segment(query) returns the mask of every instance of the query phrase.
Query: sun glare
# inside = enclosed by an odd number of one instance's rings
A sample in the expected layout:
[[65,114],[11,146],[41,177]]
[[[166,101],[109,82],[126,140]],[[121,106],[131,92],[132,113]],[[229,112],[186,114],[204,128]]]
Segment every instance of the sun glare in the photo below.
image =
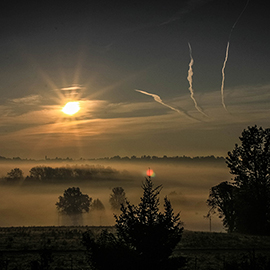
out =
[[76,113],[80,110],[80,106],[79,102],[69,102],[63,107],[62,112],[69,115],[74,115]]

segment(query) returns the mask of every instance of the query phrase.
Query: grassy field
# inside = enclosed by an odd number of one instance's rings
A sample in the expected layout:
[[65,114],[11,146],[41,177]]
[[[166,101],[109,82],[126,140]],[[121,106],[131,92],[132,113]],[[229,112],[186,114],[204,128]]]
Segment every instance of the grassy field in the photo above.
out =
[[[88,269],[84,254],[84,248],[81,242],[82,233],[88,230],[90,230],[97,234],[105,228],[112,232],[114,227],[92,227],[83,226],[79,227],[10,227],[0,228],[0,269],[10,270],[45,269],[63,270],[64,269]],[[258,264],[270,257],[270,237],[235,234],[202,232],[192,231],[184,231],[182,239],[173,254],[187,257],[187,264],[186,269],[196,270],[201,269],[243,269],[241,268],[224,268],[228,265],[234,265],[245,262],[251,264]],[[252,269],[267,269],[265,268],[249,268]],[[39,268],[41,264],[43,268]]]

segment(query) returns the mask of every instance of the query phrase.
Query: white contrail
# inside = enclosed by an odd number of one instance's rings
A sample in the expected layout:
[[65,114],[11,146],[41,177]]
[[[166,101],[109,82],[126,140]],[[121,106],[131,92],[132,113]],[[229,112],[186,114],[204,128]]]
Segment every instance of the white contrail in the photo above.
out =
[[136,89],[134,90],[136,91],[146,95],[153,97],[155,101],[169,108],[174,111],[178,112],[179,114],[183,114],[187,117],[193,120],[199,121],[201,120],[199,120],[195,118],[194,118],[187,113],[187,112],[179,110],[169,105],[165,104],[162,100],[158,95],[154,94],[144,91]]
[[143,94],[148,95],[153,97],[155,101],[171,109],[172,110],[173,110],[179,113],[183,113],[181,111],[169,105],[165,104],[159,96],[155,94],[149,93],[148,92],[136,89],[134,90]]
[[228,41],[227,45],[225,58],[222,69],[222,79],[221,90],[221,94],[222,104],[225,110],[227,110],[224,99],[224,90],[225,74],[225,69],[228,58],[229,48],[230,42]]
[[192,49],[190,43],[188,43],[190,55],[190,60],[188,74],[187,79],[189,83],[189,86],[190,96],[194,103],[196,110],[205,116],[209,117],[201,110],[201,109],[198,105],[196,100],[194,96],[193,83],[192,78],[193,74],[193,70],[192,67],[194,63],[194,60],[192,56]]
[[246,5],[245,6],[240,14],[232,27],[231,31],[232,33],[232,31],[235,27],[241,17],[248,5],[250,0],[247,0]]
[[239,20],[247,7],[249,2],[249,0],[246,3],[246,4],[242,11],[233,25],[230,32],[227,44],[225,57],[222,69],[222,77],[221,90],[221,94],[222,104],[225,110],[227,111],[227,110],[224,99],[224,92],[225,74],[225,70],[229,54],[229,49],[231,36],[234,29]]

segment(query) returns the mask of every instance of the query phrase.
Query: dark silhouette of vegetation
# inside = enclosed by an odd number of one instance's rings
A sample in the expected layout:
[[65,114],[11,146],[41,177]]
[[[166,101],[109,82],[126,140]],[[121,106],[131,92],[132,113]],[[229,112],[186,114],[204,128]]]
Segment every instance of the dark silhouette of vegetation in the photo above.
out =
[[99,178],[114,178],[120,174],[120,172],[110,167],[98,166],[91,166],[69,167],[58,167],[54,168],[46,166],[37,166],[30,169],[30,176],[25,180],[29,181],[36,182],[34,181],[51,183],[58,182],[65,182],[74,180],[81,181],[85,181],[94,179]]
[[214,213],[217,211],[222,219],[223,217],[223,223],[229,232],[239,232],[251,234],[270,234],[270,129],[259,128],[255,125],[244,130],[240,139],[241,145],[236,144],[232,152],[228,152],[228,156],[226,162],[231,174],[235,176],[232,182],[224,182],[212,188],[207,202],[210,207],[210,212]]
[[175,162],[179,163],[180,162],[186,163],[187,162],[197,162],[201,163],[206,162],[225,162],[224,158],[222,157],[216,157],[212,155],[210,156],[201,156],[191,157],[183,155],[184,156],[175,156],[169,157],[165,155],[161,157],[156,156],[144,155],[140,157],[138,157],[134,155],[130,157],[126,156],[121,158],[118,154],[117,156],[94,159],[92,160],[99,160],[114,161],[119,162],[121,161],[128,162]]
[[[102,162],[103,160],[110,161],[114,161],[137,162],[143,162],[147,161],[156,162],[197,162],[223,162],[226,160],[222,157],[216,156],[218,157],[216,157],[212,155],[210,156],[201,156],[191,157],[183,155],[184,156],[167,156],[165,155],[161,157],[156,156],[144,155],[138,157],[134,155],[130,157],[126,156],[122,157],[118,155],[115,156],[111,157],[96,158],[90,159],[88,159],[80,158],[79,161],[86,161],[84,160],[93,161],[91,160],[97,161],[101,160]],[[18,157],[8,158],[1,156],[0,157],[0,161],[7,162],[18,161],[23,162],[36,161],[33,159],[29,159],[25,158],[25,159]],[[54,157],[56,158],[48,158],[46,155],[45,158],[46,163],[52,162],[52,163],[65,161],[66,162],[71,162],[76,161],[71,158],[67,157],[67,158]]]
[[18,168],[15,168],[13,169],[9,172],[7,173],[6,180],[9,181],[20,181],[24,179],[22,170]]
[[94,200],[91,205],[91,211],[104,211],[105,209],[105,207],[101,201],[100,201],[98,198]]
[[116,187],[112,189],[112,194],[110,196],[109,202],[110,202],[112,210],[120,210],[121,206],[121,205],[125,205],[126,197],[124,189],[121,187]]
[[121,209],[121,214],[118,216],[115,215],[116,221],[116,234],[109,233],[106,231],[102,232],[98,237],[94,237],[90,231],[83,234],[83,242],[87,249],[89,261],[93,269],[108,269],[109,266],[113,265],[115,269],[123,269],[128,267],[128,269],[178,269],[184,265],[184,259],[180,257],[172,257],[172,252],[181,239],[183,230],[182,223],[180,220],[180,214],[175,215],[170,202],[166,197],[164,200],[164,213],[159,211],[159,197],[161,186],[154,187],[153,182],[149,176],[142,185],[143,193],[140,204],[137,206],[131,204],[126,199],[126,205],[122,204]]
[[89,212],[90,206],[90,204],[92,200],[87,194],[82,194],[79,187],[73,187],[66,190],[65,189],[63,196],[59,196],[59,201],[55,203],[59,212],[68,215],[74,215],[81,214],[84,212]]
[[262,255],[261,254],[257,255],[256,255],[254,250],[252,253],[252,251],[247,254],[243,254],[237,258],[226,262],[224,262],[224,266],[223,269],[226,270],[269,270],[270,268],[270,260],[268,256]]

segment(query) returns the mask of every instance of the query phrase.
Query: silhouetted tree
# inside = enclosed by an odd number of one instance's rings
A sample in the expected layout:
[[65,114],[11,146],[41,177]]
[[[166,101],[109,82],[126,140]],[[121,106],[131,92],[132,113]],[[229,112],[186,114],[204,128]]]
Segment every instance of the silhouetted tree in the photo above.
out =
[[92,200],[87,194],[82,194],[79,187],[73,187],[66,190],[65,189],[63,196],[59,196],[59,201],[55,203],[59,212],[68,215],[73,215],[80,214],[84,212],[89,212],[90,204]]
[[207,201],[209,207],[210,206],[211,207],[209,213],[209,214],[213,214],[217,211],[220,219],[221,218],[222,218],[224,227],[227,228],[228,232],[232,232],[236,230],[236,204],[237,188],[226,181],[227,182],[223,182],[218,185],[211,188],[209,198]]
[[102,202],[101,202],[98,198],[94,200],[91,206],[91,210],[96,211],[104,211],[105,209],[105,208]]
[[182,257],[170,257],[175,247],[181,239],[183,230],[182,223],[180,220],[180,214],[174,215],[170,201],[166,197],[164,200],[164,213],[159,211],[159,197],[161,186],[154,187],[150,176],[142,185],[143,193],[140,204],[136,207],[126,200],[126,205],[122,204],[121,209],[122,213],[118,216],[115,215],[116,221],[116,235],[104,231],[100,236],[96,238],[90,233],[85,233],[83,237],[83,242],[89,252],[89,261],[91,261],[93,269],[108,269],[112,264],[115,269],[142,269],[140,270],[153,269],[157,270],[164,269],[178,269],[185,264]]
[[30,178],[32,178],[38,180],[43,181],[45,177],[44,169],[42,168],[45,168],[41,166],[37,166],[32,168],[31,168],[29,172],[30,172]]
[[116,187],[112,189],[112,195],[111,193],[109,201],[113,210],[120,210],[122,204],[125,204],[126,197],[125,196],[125,192],[123,188],[121,187]]
[[[226,162],[231,174],[235,176],[232,182],[220,185],[212,188],[208,201],[208,205],[213,209],[217,209],[220,214],[224,217],[224,225],[231,231],[235,231],[254,234],[270,234],[270,129],[259,128],[255,125],[244,130],[240,139],[241,145],[236,144],[232,152],[228,152],[228,156]],[[229,220],[233,220],[234,225],[230,224]]]
[[124,243],[132,249],[134,249],[139,256],[145,270],[146,269],[173,269],[172,265],[168,268],[168,264],[170,263],[169,257],[172,253],[173,250],[181,239],[183,230],[182,223],[180,220],[180,214],[174,215],[170,201],[165,196],[164,203],[164,213],[159,212],[159,197],[161,186],[154,187],[154,184],[149,176],[142,185],[143,193],[140,204],[137,206],[132,205],[127,200],[126,205],[127,206],[121,205],[121,213],[119,217],[115,216],[116,220],[117,235]]
[[22,170],[18,168],[15,168],[11,170],[11,171],[7,173],[6,180],[9,181],[19,181],[24,179]]

